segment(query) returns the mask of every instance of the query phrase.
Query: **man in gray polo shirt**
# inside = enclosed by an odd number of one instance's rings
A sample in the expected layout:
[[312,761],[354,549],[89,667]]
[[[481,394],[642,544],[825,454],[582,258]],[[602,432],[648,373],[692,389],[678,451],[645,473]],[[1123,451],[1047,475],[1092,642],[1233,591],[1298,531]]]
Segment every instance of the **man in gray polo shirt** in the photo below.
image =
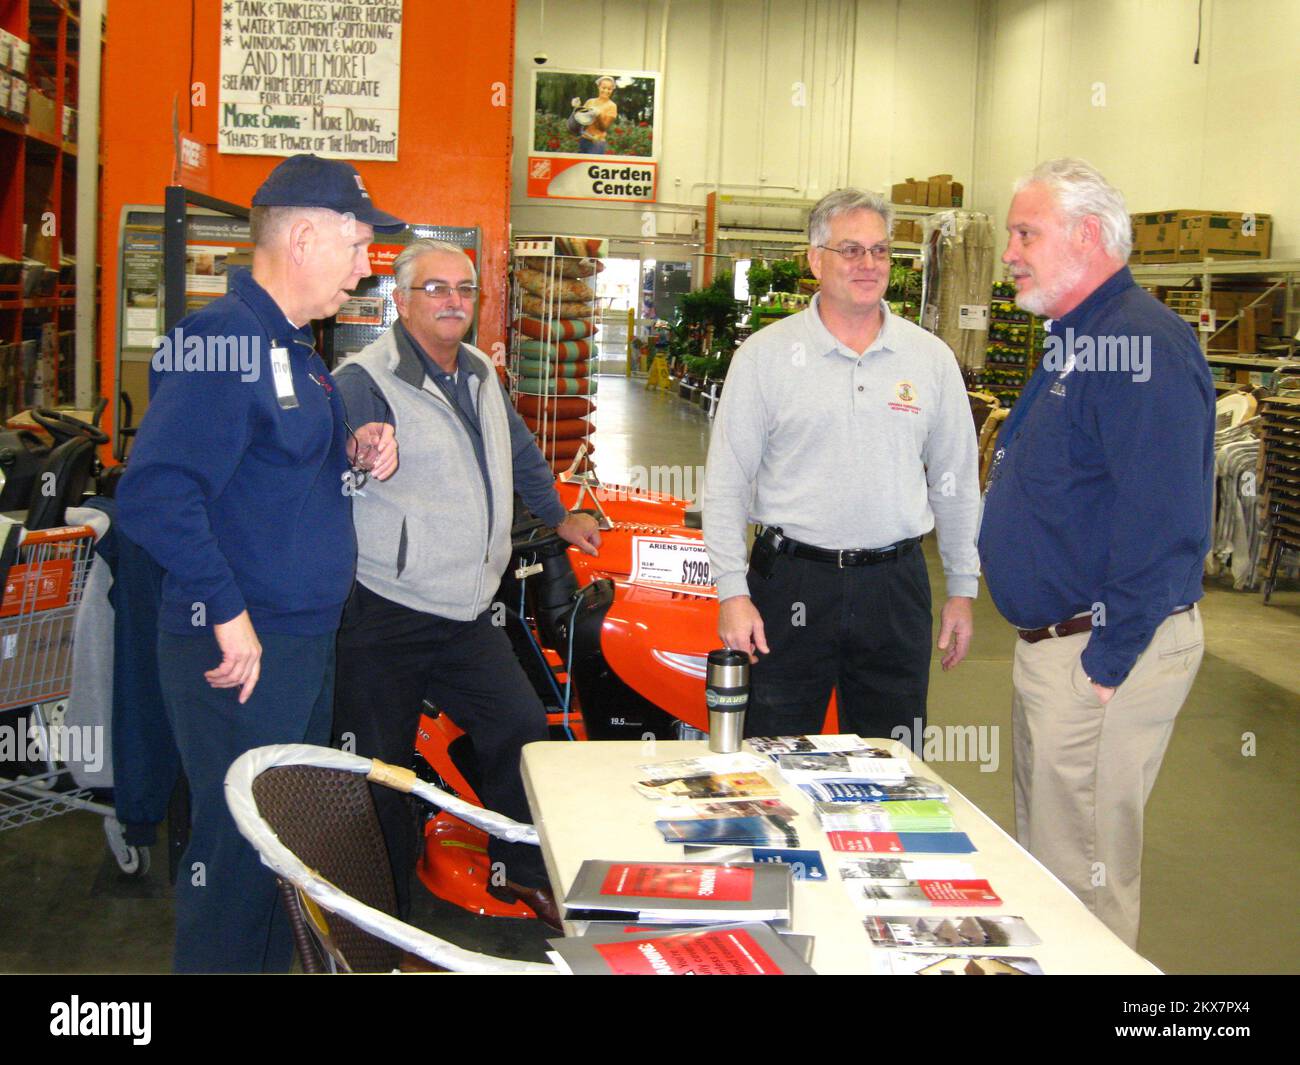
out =
[[[971,602],[977,591],[979,565],[975,543],[979,499],[976,437],[961,374],[952,352],[940,339],[890,312],[884,298],[889,279],[892,208],[882,197],[855,189],[842,189],[825,196],[811,211],[809,263],[822,285],[810,308],[763,329],[741,345],[732,362],[712,435],[702,500],[704,536],[721,601],[719,631],[726,646],[751,654],[752,670],[747,735],[820,733],[832,688],[837,695],[841,731],[885,738],[902,725],[918,750],[925,717],[932,621],[929,583],[919,539],[937,524],[948,597],[942,610],[938,644],[945,670],[956,666],[966,654],[972,634]],[[746,526],[750,521],[762,526],[746,568]]]

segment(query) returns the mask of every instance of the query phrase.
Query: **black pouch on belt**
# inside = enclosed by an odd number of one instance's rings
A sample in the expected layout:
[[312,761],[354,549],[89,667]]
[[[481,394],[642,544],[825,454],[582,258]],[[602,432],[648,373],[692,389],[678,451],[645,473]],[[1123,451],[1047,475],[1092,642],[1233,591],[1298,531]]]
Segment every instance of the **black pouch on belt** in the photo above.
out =
[[776,559],[780,553],[774,541],[779,539],[779,532],[769,529],[764,531],[755,539],[750,557],[750,568],[761,578],[766,580],[771,577]]

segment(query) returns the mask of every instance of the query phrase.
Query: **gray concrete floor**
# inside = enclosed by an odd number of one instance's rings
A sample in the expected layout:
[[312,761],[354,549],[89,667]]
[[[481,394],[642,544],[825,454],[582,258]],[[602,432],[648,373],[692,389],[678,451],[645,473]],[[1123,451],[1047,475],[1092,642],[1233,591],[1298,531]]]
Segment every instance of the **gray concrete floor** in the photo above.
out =
[[[1295,919],[1300,872],[1297,779],[1300,719],[1300,589],[1283,590],[1264,608],[1260,596],[1210,584],[1203,605],[1207,650],[1196,684],[1182,712],[1147,810],[1141,953],[1169,973],[1275,973],[1300,971],[1300,940]],[[161,852],[146,878],[125,879],[107,855],[98,818],[80,812],[0,834],[0,971],[39,973],[96,972],[166,972],[170,965],[171,909]],[[984,773],[974,761],[942,763],[938,771],[1013,834],[1010,721],[1012,632],[982,594],[975,611],[976,635],[969,658],[951,674],[934,665],[930,702],[931,723],[997,725],[1000,739],[997,771]],[[596,462],[605,480],[625,480],[640,467],[679,467],[679,478],[694,478],[706,455],[710,422],[698,409],[675,397],[645,392],[638,381],[602,377],[597,403]],[[426,897],[420,904],[416,922],[480,950],[537,958],[546,934],[538,923],[475,918]],[[943,590],[932,537],[926,548],[937,603]],[[1242,753],[1251,736],[1255,753]]]

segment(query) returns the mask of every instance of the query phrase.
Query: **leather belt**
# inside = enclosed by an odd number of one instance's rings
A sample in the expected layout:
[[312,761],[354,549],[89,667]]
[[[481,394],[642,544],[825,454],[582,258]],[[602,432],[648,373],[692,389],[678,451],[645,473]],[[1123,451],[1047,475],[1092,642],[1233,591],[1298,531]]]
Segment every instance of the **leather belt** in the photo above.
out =
[[[1026,642],[1035,643],[1044,639],[1064,637],[1090,631],[1092,627],[1092,614],[1088,613],[1053,625],[1031,630],[1017,629],[1019,637]],[[1193,610],[1195,603],[1174,608],[1170,613],[1170,617]]]
[[806,560],[835,565],[839,568],[862,566],[894,561],[903,556],[915,546],[921,543],[921,537],[903,540],[884,548],[876,549],[826,549],[802,543],[785,536],[776,527],[765,527],[761,535],[776,551]]

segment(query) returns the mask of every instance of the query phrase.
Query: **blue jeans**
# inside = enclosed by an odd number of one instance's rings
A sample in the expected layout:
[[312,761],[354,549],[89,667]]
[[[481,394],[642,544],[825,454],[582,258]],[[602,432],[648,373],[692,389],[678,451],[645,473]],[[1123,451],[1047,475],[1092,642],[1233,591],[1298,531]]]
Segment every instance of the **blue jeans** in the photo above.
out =
[[239,688],[212,689],[203,676],[222,660],[214,635],[208,630],[194,635],[158,634],[159,672],[165,702],[191,793],[191,836],[179,868],[174,893],[176,930],[173,968],[178,972],[288,972],[294,948],[287,918],[279,902],[275,877],[240,834],[225,802],[224,777],[231,763],[243,752],[262,745],[288,743],[328,744],[332,717],[335,634],[303,637],[259,632],[262,647],[261,676],[247,704],[238,704]]
[[580,154],[593,154],[602,155],[607,153],[607,143],[604,141],[595,141],[585,137],[579,137]]

